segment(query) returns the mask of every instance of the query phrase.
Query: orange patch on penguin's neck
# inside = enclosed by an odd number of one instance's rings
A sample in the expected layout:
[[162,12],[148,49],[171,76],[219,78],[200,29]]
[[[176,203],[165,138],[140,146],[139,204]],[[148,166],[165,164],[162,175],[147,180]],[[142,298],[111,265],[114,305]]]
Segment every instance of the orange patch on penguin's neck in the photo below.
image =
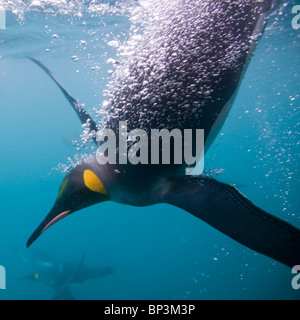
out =
[[103,194],[107,196],[108,196],[108,193],[106,189],[101,181],[98,177],[93,171],[89,170],[85,170],[83,176],[85,185],[91,190],[95,192]]

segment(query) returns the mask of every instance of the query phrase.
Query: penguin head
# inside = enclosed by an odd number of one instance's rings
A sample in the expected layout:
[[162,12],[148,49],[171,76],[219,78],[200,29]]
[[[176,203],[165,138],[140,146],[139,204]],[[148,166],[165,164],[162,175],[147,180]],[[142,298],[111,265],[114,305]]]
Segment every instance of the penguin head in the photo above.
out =
[[33,281],[36,282],[40,282],[41,280],[41,275],[37,272],[33,273],[31,273],[27,275],[17,279],[18,281],[27,280]]
[[58,221],[74,212],[95,204],[110,200],[109,195],[99,176],[101,171],[96,167],[88,163],[84,163],[78,165],[66,176],[61,185],[55,202],[49,213],[30,237],[27,243],[28,248],[45,230]]

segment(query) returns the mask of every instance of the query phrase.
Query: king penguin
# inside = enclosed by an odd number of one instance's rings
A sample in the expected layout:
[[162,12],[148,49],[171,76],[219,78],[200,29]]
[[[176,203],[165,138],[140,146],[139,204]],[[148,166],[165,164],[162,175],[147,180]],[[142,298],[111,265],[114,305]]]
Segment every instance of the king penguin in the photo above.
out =
[[[45,71],[60,88],[83,124],[88,124],[92,138],[97,145],[96,133],[103,128],[109,128],[118,133],[120,121],[126,121],[129,130],[138,128],[148,132],[152,129],[204,129],[205,150],[207,151],[222,127],[236,96],[242,79],[259,40],[263,32],[269,15],[281,1],[269,0],[171,0],[167,1],[153,0],[151,9],[152,19],[145,25],[143,34],[133,45],[129,42],[120,62],[109,85],[107,99],[102,107],[102,117],[99,123],[95,122],[84,109],[64,88],[50,70],[36,59],[29,58]],[[47,229],[56,222],[74,212],[104,201],[111,201],[136,206],[147,206],[161,203],[165,203],[181,208],[247,247],[291,267],[300,263],[300,230],[259,208],[232,186],[220,182],[204,175],[189,176],[185,175],[186,165],[173,162],[169,165],[157,164],[100,164],[94,156],[82,162],[67,174],[60,187],[56,201],[49,213],[30,237],[27,243],[28,247]]]

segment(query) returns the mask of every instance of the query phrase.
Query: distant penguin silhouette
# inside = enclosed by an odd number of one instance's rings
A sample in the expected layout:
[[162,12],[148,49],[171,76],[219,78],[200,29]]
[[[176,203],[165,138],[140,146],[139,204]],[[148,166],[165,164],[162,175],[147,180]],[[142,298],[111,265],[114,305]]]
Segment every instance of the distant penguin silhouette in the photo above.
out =
[[[219,132],[229,112],[251,57],[262,34],[269,14],[280,1],[240,0],[188,0],[154,1],[152,22],[147,24],[140,40],[135,44],[127,58],[122,59],[116,69],[103,110],[103,117],[97,125],[78,102],[72,98],[50,71],[36,59],[30,59],[45,71],[56,83],[62,91],[83,123],[88,123],[92,134],[104,128],[108,128],[119,134],[119,121],[127,121],[128,130],[143,129],[148,133],[153,129],[193,129],[204,129],[205,150],[207,150]],[[27,247],[51,225],[74,212],[92,205],[109,200],[136,206],[147,206],[160,203],[167,203],[181,208],[199,218],[243,245],[292,267],[300,262],[300,231],[291,225],[267,213],[256,206],[232,186],[217,181],[204,175],[192,176],[185,176],[186,164],[177,164],[173,157],[170,164],[124,164],[120,163],[100,165],[96,157],[92,158],[77,165],[63,180],[55,203],[50,212],[28,240]],[[92,139],[98,145],[95,133]],[[118,144],[115,152],[120,152]]]
[[75,299],[70,290],[70,286],[81,284],[89,280],[93,280],[108,276],[114,272],[113,268],[109,266],[105,267],[95,267],[84,265],[85,255],[83,254],[80,261],[76,264],[71,262],[61,261],[56,259],[48,254],[36,252],[25,252],[21,250],[17,250],[22,260],[31,264],[33,268],[33,272],[19,279],[20,280],[28,280],[45,285],[55,290],[55,295],[51,298],[54,300],[75,300]]

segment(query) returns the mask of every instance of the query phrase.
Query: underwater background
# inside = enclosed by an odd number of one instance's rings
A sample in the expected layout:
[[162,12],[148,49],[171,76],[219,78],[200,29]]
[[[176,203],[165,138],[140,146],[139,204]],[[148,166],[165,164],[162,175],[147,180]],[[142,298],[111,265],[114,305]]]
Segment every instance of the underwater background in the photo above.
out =
[[[84,254],[84,265],[98,268],[111,267],[112,273],[68,287],[75,299],[300,299],[300,292],[291,287],[293,275],[290,269],[239,244],[181,209],[162,204],[144,208],[138,208],[107,202],[82,210],[61,221],[42,235],[30,248],[26,250],[26,241],[51,208],[66,172],[91,151],[91,146],[83,141],[80,121],[54,83],[26,57],[37,58],[52,71],[74,98],[85,104],[88,111],[95,117],[103,100],[103,91],[111,78],[118,49],[131,35],[141,31],[146,1],[57,1],[53,0],[11,1],[0,1],[6,8],[6,28],[0,31],[0,263],[6,269],[6,290],[0,290],[0,300],[13,299],[52,299],[56,291],[40,282],[24,278],[28,274],[38,274],[39,268],[33,262],[40,253],[51,256],[47,261],[72,262],[75,269]],[[292,28],[292,7],[300,2],[290,1],[271,16],[267,27],[248,69],[238,95],[224,127],[205,157],[205,172],[219,180],[234,185],[258,206],[300,228],[300,190],[299,179],[300,31]],[[55,279],[55,271],[47,276]]]

